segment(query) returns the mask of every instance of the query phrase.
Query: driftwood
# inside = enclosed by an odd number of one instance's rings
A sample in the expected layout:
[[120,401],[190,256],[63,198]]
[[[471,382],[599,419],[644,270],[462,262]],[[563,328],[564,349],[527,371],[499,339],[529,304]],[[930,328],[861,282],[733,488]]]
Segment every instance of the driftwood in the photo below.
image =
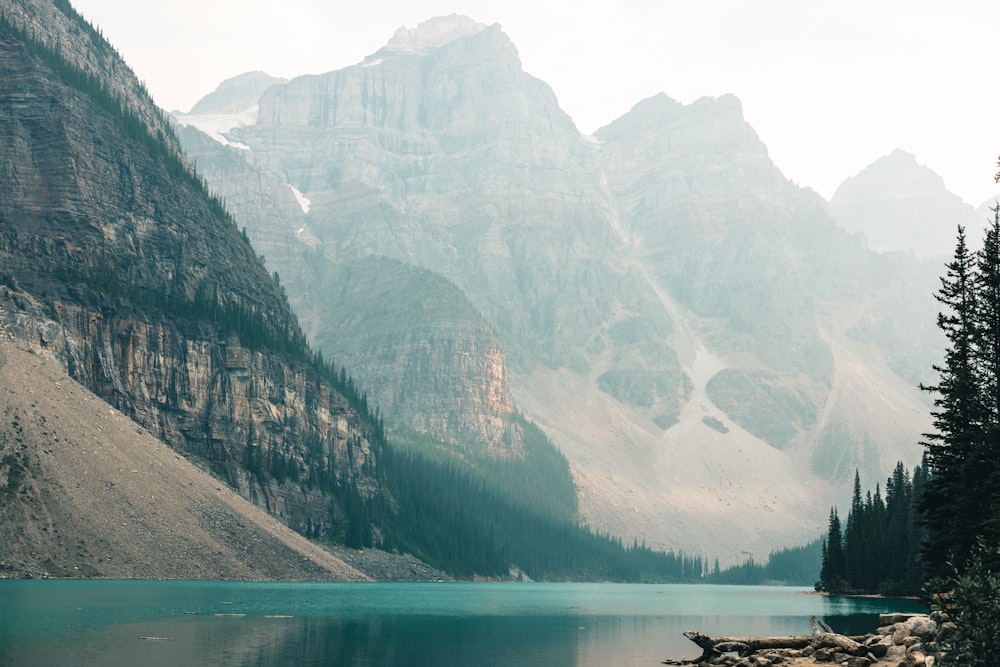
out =
[[726,653],[736,652],[743,658],[757,651],[780,649],[800,650],[810,646],[814,649],[825,648],[834,648],[841,652],[853,655],[866,655],[867,648],[853,638],[835,633],[828,625],[812,617],[813,634],[808,636],[760,637],[718,637],[708,636],[696,631],[685,631],[683,635],[702,649],[703,654],[694,660],[680,661],[664,661],[664,664],[680,665],[705,663]]
[[703,654],[694,660],[684,661],[665,661],[664,664],[672,664],[679,665],[704,663],[725,653],[735,652],[743,656],[747,656],[758,650],[765,650],[786,648],[791,649],[801,649],[807,647],[815,640],[814,636],[762,637],[718,637],[708,636],[696,631],[685,631],[683,635],[702,649]]

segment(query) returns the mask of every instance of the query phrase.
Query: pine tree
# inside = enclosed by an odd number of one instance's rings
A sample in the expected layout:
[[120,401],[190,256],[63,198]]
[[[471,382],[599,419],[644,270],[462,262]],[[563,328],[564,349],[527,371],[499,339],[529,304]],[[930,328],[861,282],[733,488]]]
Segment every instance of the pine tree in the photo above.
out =
[[823,548],[823,557],[820,576],[820,586],[822,590],[835,593],[844,591],[846,587],[846,566],[841,525],[836,508],[831,508],[828,524],[828,533]]
[[869,494],[865,509],[865,532],[863,589],[871,591],[879,591],[886,579],[887,573],[887,560],[889,560],[889,546],[886,542],[886,526],[887,522],[886,507],[881,495],[880,487],[876,485],[874,495]]
[[989,544],[1000,543],[1000,528],[996,519],[1000,516],[1000,402],[1000,204],[993,209],[994,218],[985,235],[983,247],[977,256],[977,317],[976,359],[980,372],[980,389],[985,417],[980,439],[971,450],[965,466],[966,471],[965,504],[961,509],[968,513],[960,517],[960,524],[970,528],[958,554],[959,563],[964,563],[970,554],[977,538],[982,538]]
[[955,553],[961,558],[968,554],[976,533],[969,524],[975,515],[968,512],[969,464],[983,436],[987,416],[980,391],[980,375],[976,355],[978,341],[976,259],[967,248],[964,229],[959,226],[954,259],[946,265],[947,273],[941,280],[941,287],[935,298],[947,309],[938,315],[938,327],[944,332],[948,344],[943,365],[934,367],[939,374],[939,384],[923,388],[936,394],[932,415],[934,431],[924,435],[929,474],[920,502],[925,532],[923,555],[929,576],[947,574],[947,564]]
[[886,515],[885,538],[886,544],[894,550],[894,554],[886,560],[886,569],[885,573],[887,593],[899,593],[909,588],[918,589],[919,585],[912,575],[917,568],[917,561],[913,558],[915,547],[913,524],[913,486],[904,465],[900,461],[887,481],[885,507]]
[[864,552],[865,536],[865,506],[862,496],[859,472],[856,470],[850,511],[849,511],[844,532],[845,579],[853,588],[863,586],[863,581],[865,570],[865,556]]

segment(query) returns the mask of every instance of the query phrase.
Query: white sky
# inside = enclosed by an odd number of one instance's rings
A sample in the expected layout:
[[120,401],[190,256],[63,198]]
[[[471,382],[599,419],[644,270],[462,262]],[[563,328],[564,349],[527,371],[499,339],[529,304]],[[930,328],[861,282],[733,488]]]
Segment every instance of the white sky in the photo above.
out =
[[547,82],[581,131],[590,133],[628,111],[635,103],[660,91],[684,103],[732,92],[742,100],[745,117],[768,147],[773,160],[788,178],[829,198],[841,181],[896,148],[903,148],[943,177],[947,188],[977,207],[1000,191],[993,179],[1000,147],[1000,90],[993,82],[1000,43],[1000,3],[993,0],[608,0],[259,0],[72,0],[75,7],[111,41],[164,109],[185,111],[226,78],[255,69],[286,78],[325,72],[355,64],[384,45],[399,26],[412,27],[433,16],[462,13],[482,23],[499,23],[518,49],[525,71]]

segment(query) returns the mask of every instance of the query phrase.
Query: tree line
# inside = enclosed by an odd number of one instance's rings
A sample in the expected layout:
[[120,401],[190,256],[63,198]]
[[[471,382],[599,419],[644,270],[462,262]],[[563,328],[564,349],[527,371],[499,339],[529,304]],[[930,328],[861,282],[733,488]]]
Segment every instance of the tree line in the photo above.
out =
[[758,562],[750,553],[744,562],[722,569],[717,558],[712,569],[703,579],[707,583],[720,584],[812,586],[815,582],[821,559],[821,539],[817,539],[805,545],[785,548],[770,552],[766,562]]
[[380,527],[381,547],[414,554],[426,562],[459,577],[483,576],[505,578],[516,568],[535,580],[605,580],[637,582],[691,581],[702,577],[705,565],[702,558],[680,552],[654,550],[638,543],[626,544],[619,538],[595,532],[563,518],[552,516],[504,492],[482,476],[473,474],[456,462],[436,461],[394,445],[384,451],[380,466],[393,505],[379,506],[380,497],[369,510],[372,522]]

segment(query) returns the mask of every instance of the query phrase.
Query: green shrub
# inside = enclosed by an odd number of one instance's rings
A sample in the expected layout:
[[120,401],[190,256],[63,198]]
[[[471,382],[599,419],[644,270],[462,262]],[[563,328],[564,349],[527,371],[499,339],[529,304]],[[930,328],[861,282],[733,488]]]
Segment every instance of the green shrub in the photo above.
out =
[[[958,629],[952,636],[939,642],[938,648],[943,654],[939,665],[951,667],[995,667],[1000,656],[1000,575],[997,571],[997,564],[1000,560],[1000,545],[989,545],[980,539],[974,547],[965,569],[960,573],[956,570],[954,577],[943,585],[951,585],[951,598],[957,608],[952,613]],[[939,581],[935,587],[939,590],[946,590]]]

